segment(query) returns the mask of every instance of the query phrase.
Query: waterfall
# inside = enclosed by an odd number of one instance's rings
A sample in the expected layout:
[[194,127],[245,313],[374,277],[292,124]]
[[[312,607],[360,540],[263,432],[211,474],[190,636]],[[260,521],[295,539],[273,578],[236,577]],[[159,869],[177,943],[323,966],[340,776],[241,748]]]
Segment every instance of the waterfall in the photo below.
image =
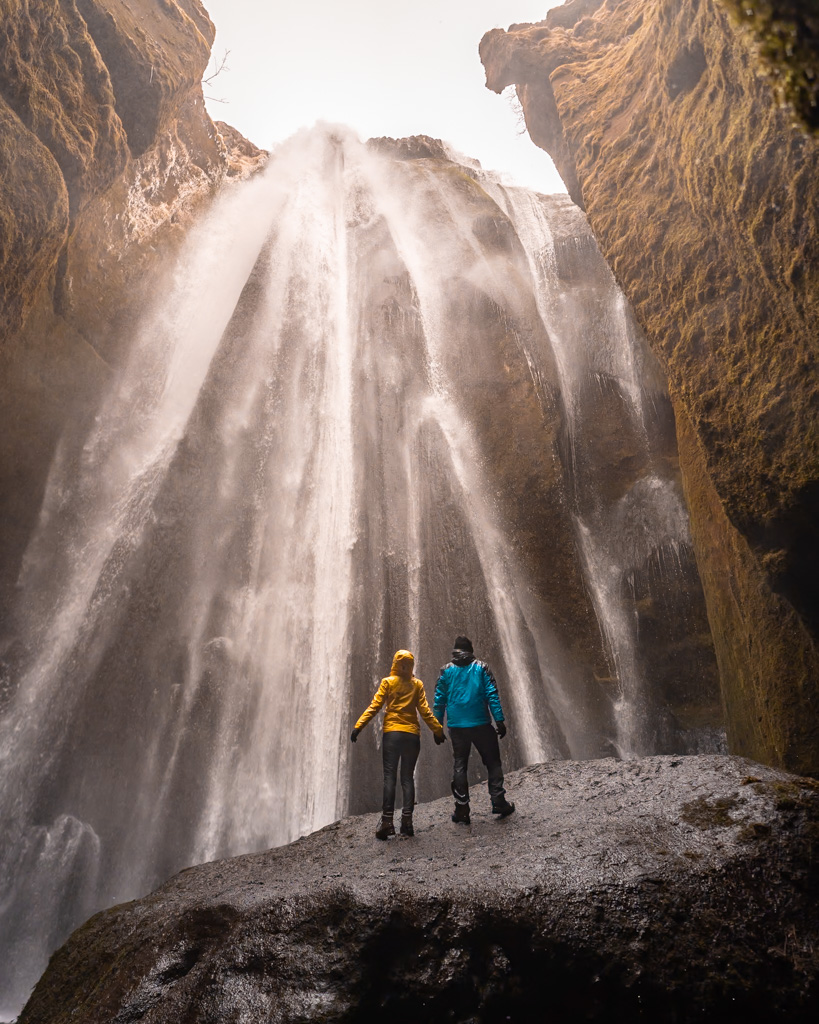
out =
[[[686,514],[673,468],[673,427],[656,370],[582,219],[566,199],[507,188],[474,166],[438,155],[402,160],[387,144],[364,146],[347,129],[322,126],[279,146],[261,176],[226,188],[192,230],[162,293],[156,295],[86,433],[66,433],[53,460],[39,521],[23,561],[15,619],[3,654],[13,684],[0,718],[0,991],[7,1006],[19,1006],[52,949],[91,911],[136,896],[188,864],[282,844],[348,813],[378,807],[380,733],[371,726],[351,752],[347,734],[399,647],[411,647],[430,696],[455,634],[467,633],[496,672],[511,728],[504,748],[507,767],[552,758],[694,749],[693,733],[675,725],[653,679],[640,630],[640,609],[661,600],[674,609],[677,633],[658,640],[660,648],[703,631],[702,601],[693,583]],[[418,771],[419,800],[447,792],[450,755],[425,739]],[[693,662],[679,669],[686,686],[704,670]]]
[[[666,551],[674,552],[677,567],[686,559],[693,572],[693,554],[687,516],[679,486],[665,464],[656,405],[664,396],[660,379],[611,273],[599,263],[589,266],[588,252],[595,244],[582,230],[583,214],[573,203],[554,201],[548,209],[533,192],[518,189],[503,189],[497,199],[510,216],[523,243],[534,280],[539,313],[549,333],[558,369],[567,418],[575,525],[586,578],[609,652],[616,689],[614,746],[621,757],[650,754],[663,747],[658,735],[659,718],[650,706],[653,696],[639,655],[639,614],[625,584],[629,575]],[[644,463],[641,474],[632,473],[613,496],[599,486],[594,450],[601,407],[607,394],[618,405],[617,426],[621,436],[632,436],[630,457]],[[599,390],[599,404],[588,399],[589,386]]]

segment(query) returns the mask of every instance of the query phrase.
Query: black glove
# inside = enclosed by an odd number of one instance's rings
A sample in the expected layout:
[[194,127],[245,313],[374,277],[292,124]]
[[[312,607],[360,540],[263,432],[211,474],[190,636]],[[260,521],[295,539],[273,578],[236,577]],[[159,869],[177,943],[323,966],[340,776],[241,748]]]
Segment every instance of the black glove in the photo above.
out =
[[436,745],[440,745],[446,743],[446,736],[442,730],[434,734],[434,741]]
[[351,742],[356,743],[360,730],[357,728],[353,728],[350,738]]
[[504,721],[500,721],[496,723],[496,729],[499,739],[505,737],[507,730],[506,725]]

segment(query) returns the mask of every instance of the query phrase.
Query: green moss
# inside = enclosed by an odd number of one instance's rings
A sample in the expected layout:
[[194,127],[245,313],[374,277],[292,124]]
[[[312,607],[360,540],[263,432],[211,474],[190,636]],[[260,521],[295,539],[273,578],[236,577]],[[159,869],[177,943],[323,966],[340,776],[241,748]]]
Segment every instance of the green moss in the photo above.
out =
[[802,125],[814,132],[819,132],[819,10],[814,0],[722,0],[732,12],[736,20],[748,26],[756,38],[760,52],[773,85],[784,101],[790,104]]
[[741,828],[738,832],[736,837],[738,842],[743,843],[752,843],[766,838],[770,835],[772,830],[770,825],[759,822],[750,822]]
[[682,814],[682,819],[689,824],[704,830],[720,827],[731,826],[735,822],[728,812],[736,806],[737,802],[736,797],[721,797],[710,800],[703,796],[684,804]]
[[814,802],[809,795],[811,790],[819,787],[812,779],[797,782],[775,782],[769,784],[769,789],[775,796],[775,807],[781,812],[801,810],[807,811],[813,808]]
[[486,202],[494,207],[494,202],[488,194],[478,182],[462,167],[458,165],[441,163],[439,169],[440,173],[461,184],[467,193],[472,193],[475,198]]

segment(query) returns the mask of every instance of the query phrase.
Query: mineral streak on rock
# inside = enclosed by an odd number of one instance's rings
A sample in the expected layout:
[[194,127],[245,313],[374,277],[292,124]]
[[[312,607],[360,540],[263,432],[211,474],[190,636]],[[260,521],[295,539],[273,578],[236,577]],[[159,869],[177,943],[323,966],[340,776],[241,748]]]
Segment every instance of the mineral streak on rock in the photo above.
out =
[[485,793],[473,793],[473,822],[470,828],[449,823],[450,799],[418,806],[415,839],[374,840],[376,814],[344,819],[284,848],[187,869],[151,895],[94,916],[56,953],[20,1018],[20,1024],[198,1021],[286,1022],[371,1021],[381,1015],[399,1021],[659,1020],[736,1022],[751,1019],[813,1021],[817,1007],[817,844],[819,840],[819,786],[737,757],[661,757],[632,761],[551,762],[512,773],[506,781],[519,810],[503,822],[491,817]]
[[[819,561],[815,525],[819,502],[819,448],[816,346],[819,299],[819,141],[794,124],[793,110],[779,105],[769,83],[770,61],[760,64],[758,36],[745,30],[718,0],[571,0],[540,23],[490,31],[480,43],[489,88],[498,91],[515,83],[533,141],[550,151],[573,197],[586,208],[594,234],[666,370],[677,417],[682,469],[692,516],[692,529],[720,665],[732,750],[806,773],[819,773],[818,677]],[[749,4],[745,14],[789,6]],[[805,15],[803,42],[816,29]]]
[[3,380],[0,409],[4,429],[0,444],[0,616],[36,511],[58,434],[88,409],[120,352],[127,328],[191,222],[194,210],[226,176],[247,176],[266,156],[227,126],[217,130],[206,113],[200,83],[215,31],[199,0],[39,0],[35,3],[0,0],[0,374]]

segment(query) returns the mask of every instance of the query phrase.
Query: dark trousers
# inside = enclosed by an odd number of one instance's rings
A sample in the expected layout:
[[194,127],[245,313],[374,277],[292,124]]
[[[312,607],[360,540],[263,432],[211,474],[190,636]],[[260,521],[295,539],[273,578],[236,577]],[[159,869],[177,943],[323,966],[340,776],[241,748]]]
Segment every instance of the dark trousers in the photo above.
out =
[[392,816],[394,812],[396,784],[399,764],[403,799],[403,812],[406,816],[412,814],[415,802],[414,771],[420,751],[420,735],[402,731],[389,731],[383,733],[382,747],[384,782],[382,813],[387,816]]
[[503,774],[497,733],[491,724],[464,728],[449,728],[449,735],[451,740],[454,759],[454,770],[452,788],[457,804],[469,804],[469,795],[467,776],[468,762],[472,745],[476,748],[488,772],[488,790],[493,803],[502,800],[505,795]]

